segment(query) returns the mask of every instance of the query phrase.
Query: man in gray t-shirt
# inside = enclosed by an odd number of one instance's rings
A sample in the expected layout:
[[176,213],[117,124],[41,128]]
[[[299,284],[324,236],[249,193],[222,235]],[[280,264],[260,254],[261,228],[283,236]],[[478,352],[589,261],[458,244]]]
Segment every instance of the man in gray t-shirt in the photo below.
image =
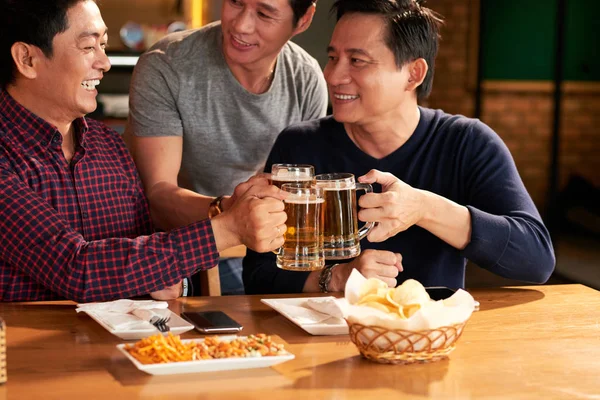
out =
[[[245,0],[223,2],[222,20],[199,29],[172,34],[159,42],[141,57],[135,70],[130,91],[130,114],[126,135],[146,189],[155,223],[166,230],[191,223],[230,207],[236,197],[251,185],[264,184],[264,180],[254,178],[248,183],[239,185],[261,170],[278,133],[292,123],[318,118],[325,115],[327,104],[327,89],[321,70],[316,60],[288,39],[308,28],[315,11],[315,3],[309,0]],[[223,293],[242,293],[241,261],[235,260],[220,265]],[[235,268],[233,275],[227,269]]]

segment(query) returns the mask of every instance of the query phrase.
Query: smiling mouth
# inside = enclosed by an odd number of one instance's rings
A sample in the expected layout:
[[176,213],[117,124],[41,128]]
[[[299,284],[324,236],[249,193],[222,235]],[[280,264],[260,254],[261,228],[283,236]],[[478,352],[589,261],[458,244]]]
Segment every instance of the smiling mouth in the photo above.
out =
[[87,80],[82,82],[81,85],[84,89],[90,91],[95,90],[96,86],[99,85],[100,81],[101,80],[95,79],[91,80]]
[[237,44],[239,46],[248,48],[256,45],[253,44],[250,44],[246,42],[239,39],[232,35],[232,38],[236,45]]
[[334,94],[334,97],[339,100],[354,100],[359,98],[361,96],[357,95],[338,94]]

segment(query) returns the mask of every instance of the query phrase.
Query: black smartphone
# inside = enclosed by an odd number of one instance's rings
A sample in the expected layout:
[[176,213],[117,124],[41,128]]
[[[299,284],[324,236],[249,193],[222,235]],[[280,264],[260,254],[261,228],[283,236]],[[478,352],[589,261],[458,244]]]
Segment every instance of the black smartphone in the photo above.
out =
[[222,333],[232,333],[241,331],[244,327],[223,312],[219,311],[206,311],[204,312],[182,312],[181,316],[194,325],[195,329],[202,333],[210,334],[213,333],[217,334]]
[[438,287],[427,287],[425,288],[427,292],[432,300],[442,300],[451,297],[456,291],[456,289],[440,286],[436,286]]

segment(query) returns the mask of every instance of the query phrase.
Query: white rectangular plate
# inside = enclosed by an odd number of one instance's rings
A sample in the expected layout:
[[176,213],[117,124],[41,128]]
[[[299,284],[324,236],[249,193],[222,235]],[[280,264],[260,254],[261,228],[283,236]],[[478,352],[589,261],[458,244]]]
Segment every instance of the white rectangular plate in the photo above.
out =
[[[112,334],[124,340],[137,340],[159,333],[159,331],[152,325],[148,321],[147,328],[141,329],[134,329],[116,330],[105,324],[101,317],[97,315],[94,311],[86,311],[87,314],[104,328]],[[167,324],[170,328],[171,334],[178,335],[188,331],[194,328],[194,326],[171,311],[171,316],[169,321]]]
[[341,335],[349,333],[348,326],[344,320],[341,324],[339,318],[332,317],[326,320],[316,323],[304,323],[283,310],[279,305],[281,304],[288,305],[300,306],[308,300],[311,299],[320,299],[320,297],[307,297],[303,298],[290,298],[268,299],[261,299],[261,302],[276,310],[291,321],[312,335]]
[[[232,358],[201,360],[195,361],[177,362],[158,364],[142,364],[124,349],[125,344],[121,344],[116,346],[138,369],[152,375],[161,375],[180,374],[204,372],[245,369],[269,367],[275,365],[294,359],[294,355],[288,352],[287,354],[278,356],[253,357],[245,358]],[[181,342],[186,343],[191,341],[202,342],[204,339],[188,339]],[[236,336],[220,337],[220,340],[233,340]]]

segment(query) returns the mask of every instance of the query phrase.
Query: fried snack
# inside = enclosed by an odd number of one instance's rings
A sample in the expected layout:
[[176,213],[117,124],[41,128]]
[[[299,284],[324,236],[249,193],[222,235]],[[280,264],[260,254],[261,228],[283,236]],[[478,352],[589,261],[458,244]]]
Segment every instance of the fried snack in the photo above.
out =
[[170,331],[167,337],[159,334],[140,340],[133,344],[124,346],[126,351],[143,364],[151,364],[177,362],[224,358],[274,356],[287,354],[283,345],[272,342],[271,337],[264,334],[250,335],[245,338],[239,338],[229,341],[223,341],[215,336],[205,338],[203,342],[192,341],[183,343],[179,336],[174,336]]
[[395,288],[388,288],[384,282],[375,278],[368,278],[359,289],[359,298],[356,304],[362,306],[370,307],[392,315],[400,319],[405,319],[409,318],[415,313],[422,308],[423,305],[431,301],[429,296],[422,284],[415,280],[411,279],[406,280],[403,284]]

